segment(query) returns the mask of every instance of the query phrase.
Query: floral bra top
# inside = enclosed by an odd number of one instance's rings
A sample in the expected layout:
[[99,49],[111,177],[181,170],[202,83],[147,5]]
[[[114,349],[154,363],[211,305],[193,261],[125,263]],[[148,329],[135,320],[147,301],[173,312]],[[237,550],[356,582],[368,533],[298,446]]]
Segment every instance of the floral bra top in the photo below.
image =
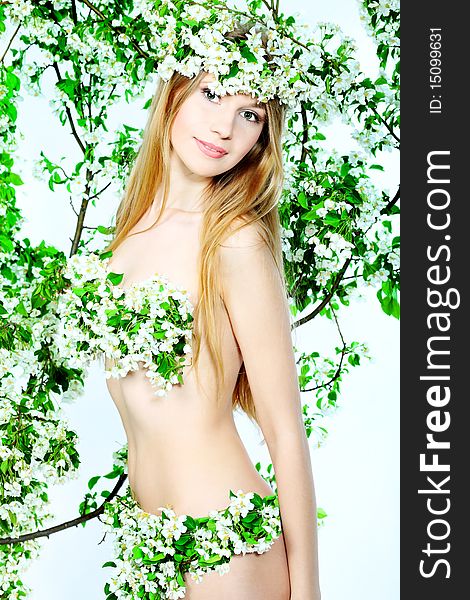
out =
[[111,367],[104,370],[107,377],[123,377],[131,371],[138,370],[143,362],[148,378],[156,389],[155,394],[163,397],[176,383],[183,383],[182,372],[185,365],[191,363],[192,347],[192,326],[194,309],[186,290],[174,285],[164,276],[155,275],[141,282],[132,283],[126,290],[118,285],[123,280],[123,274],[109,272],[109,262],[112,252],[101,254],[94,253],[75,255],[68,260],[63,276],[67,286],[58,298],[57,309],[59,321],[53,340],[62,357],[67,357],[68,367],[86,369],[90,361],[101,355],[110,359]]

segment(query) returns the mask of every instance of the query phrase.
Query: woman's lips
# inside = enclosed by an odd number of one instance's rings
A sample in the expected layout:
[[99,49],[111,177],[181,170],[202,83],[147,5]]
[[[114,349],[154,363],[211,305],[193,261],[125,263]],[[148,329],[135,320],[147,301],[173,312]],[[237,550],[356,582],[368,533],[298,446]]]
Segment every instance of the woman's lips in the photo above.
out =
[[227,150],[226,152],[223,148],[217,149],[218,147],[208,143],[209,142],[204,142],[198,139],[199,138],[194,138],[196,141],[201,151],[207,156],[214,158],[221,158],[227,154]]

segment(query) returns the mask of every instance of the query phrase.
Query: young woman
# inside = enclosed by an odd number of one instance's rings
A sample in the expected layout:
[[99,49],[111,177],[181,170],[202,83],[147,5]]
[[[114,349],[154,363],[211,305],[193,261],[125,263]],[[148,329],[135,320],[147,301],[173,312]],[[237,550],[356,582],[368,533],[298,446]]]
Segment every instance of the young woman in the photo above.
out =
[[158,273],[187,291],[194,309],[193,362],[185,368],[182,385],[175,385],[165,397],[157,397],[142,368],[120,379],[108,378],[108,388],[122,419],[128,442],[128,476],[133,499],[145,513],[159,515],[161,507],[171,507],[177,515],[203,517],[228,505],[230,489],[256,493],[265,498],[274,492],[256,470],[238,434],[232,412],[238,406],[259,424],[275,468],[282,532],[269,550],[232,556],[227,573],[208,572],[199,583],[185,576],[187,600],[320,600],[318,571],[315,494],[308,446],[303,422],[282,263],[278,202],[283,180],[281,149],[284,110],[276,98],[263,105],[247,94],[218,96],[209,89],[212,75],[202,72],[192,80],[175,72],[169,83],[161,81],[152,103],[142,145],[117,214],[115,238],[109,247],[113,252],[111,264],[114,273],[124,273],[122,287],[126,290]]

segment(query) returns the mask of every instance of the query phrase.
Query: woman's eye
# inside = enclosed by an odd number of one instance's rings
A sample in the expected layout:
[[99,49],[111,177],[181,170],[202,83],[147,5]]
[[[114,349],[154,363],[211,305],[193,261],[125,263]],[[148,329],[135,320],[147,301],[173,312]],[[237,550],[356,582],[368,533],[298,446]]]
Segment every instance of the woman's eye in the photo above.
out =
[[250,111],[244,111],[240,114],[242,114],[244,118],[248,121],[255,122],[260,122],[260,119],[257,113]]
[[212,102],[217,99],[219,100],[221,98],[210,89],[208,88],[204,88],[202,91],[203,95],[210,101]]

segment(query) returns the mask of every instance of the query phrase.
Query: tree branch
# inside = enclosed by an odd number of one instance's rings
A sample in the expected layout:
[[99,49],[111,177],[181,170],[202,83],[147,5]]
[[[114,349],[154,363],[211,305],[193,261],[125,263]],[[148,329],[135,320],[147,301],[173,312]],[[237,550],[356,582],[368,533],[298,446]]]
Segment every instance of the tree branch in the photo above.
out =
[[395,195],[381,211],[381,214],[387,214],[390,209],[393,206],[397,203],[400,198],[400,187],[399,185],[397,191]]
[[11,46],[11,45],[15,38],[17,34],[20,29],[21,25],[21,23],[19,23],[17,27],[9,41],[7,46],[0,60],[0,64],[3,63],[5,57],[7,53]]
[[350,256],[345,262],[342,268],[338,273],[330,291],[311,313],[293,323],[292,328],[293,329],[302,325],[313,319],[329,302],[333,296],[337,289],[352,259]]
[[78,213],[75,208],[73,204],[72,197],[71,199],[70,197],[69,202],[75,215],[78,217]]
[[117,494],[127,477],[127,474],[121,474],[114,488],[110,494],[105,500],[100,507],[89,513],[47,529],[21,535],[16,538],[0,538],[0,546],[5,545],[9,545],[24,542],[32,539],[36,539],[42,537],[48,537],[53,534],[79,525],[80,524],[95,518],[103,513],[105,505],[111,501]]
[[78,248],[82,233],[84,222],[89,201],[90,184],[91,176],[91,172],[87,168],[86,174],[86,178],[87,182],[83,199],[82,200],[78,217],[75,231],[70,254],[70,257],[76,254]]
[[[85,154],[86,150],[84,145],[79,136],[75,128],[72,115],[70,110],[66,104],[65,107],[66,112],[72,131],[72,133],[78,144],[83,153]],[[59,82],[63,80],[62,79],[59,68],[56,62],[54,60],[53,67],[56,72]]]
[[75,0],[72,0],[72,7],[71,5],[72,11],[72,17],[74,24],[78,24],[78,20],[76,6]]
[[305,146],[308,140],[309,126],[308,122],[307,113],[304,105],[302,102],[301,109],[301,113],[303,129],[302,142],[302,148],[300,162],[301,163],[305,162],[306,157],[307,153],[307,149]]
[[391,126],[389,124],[377,110],[375,107],[372,107],[372,110],[392,136],[400,145],[400,139],[395,133]]
[[262,3],[266,6],[268,10],[272,10],[272,7],[267,0],[262,0]]
[[311,388],[306,388],[299,390],[302,392],[309,392],[314,391],[321,388],[329,387],[341,374],[342,366],[345,354],[346,354],[346,344],[334,309],[330,305],[330,308],[332,311],[337,328],[343,345],[342,347],[340,360],[336,371],[332,378],[328,381],[322,384],[320,384]]
[[112,183],[110,180],[101,190],[98,191],[93,195],[88,198],[89,201],[95,198],[96,198],[104,192]]

